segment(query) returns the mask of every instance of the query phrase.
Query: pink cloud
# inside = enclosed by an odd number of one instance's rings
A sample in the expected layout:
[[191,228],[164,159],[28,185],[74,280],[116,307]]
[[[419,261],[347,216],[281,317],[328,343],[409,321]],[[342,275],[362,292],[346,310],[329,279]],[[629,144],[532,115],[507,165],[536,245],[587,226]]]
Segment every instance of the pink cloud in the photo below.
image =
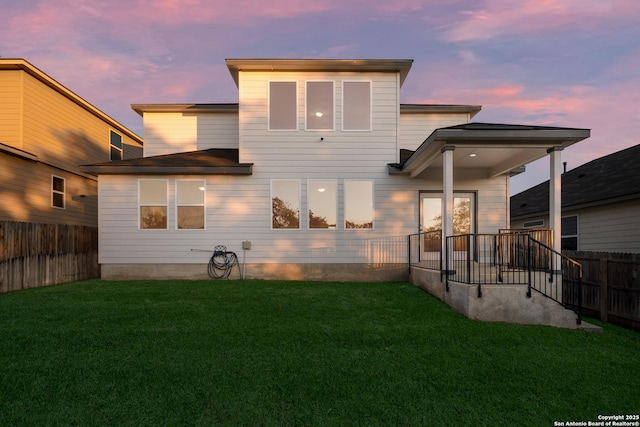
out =
[[569,28],[607,31],[617,27],[622,23],[633,24],[637,19],[640,9],[640,3],[635,0],[618,0],[614,2],[573,0],[524,0],[515,3],[509,0],[487,0],[482,8],[461,12],[461,20],[444,29],[443,35],[445,40],[454,42],[468,40],[479,40],[508,35],[522,35],[534,33],[542,33],[550,31],[564,31]]

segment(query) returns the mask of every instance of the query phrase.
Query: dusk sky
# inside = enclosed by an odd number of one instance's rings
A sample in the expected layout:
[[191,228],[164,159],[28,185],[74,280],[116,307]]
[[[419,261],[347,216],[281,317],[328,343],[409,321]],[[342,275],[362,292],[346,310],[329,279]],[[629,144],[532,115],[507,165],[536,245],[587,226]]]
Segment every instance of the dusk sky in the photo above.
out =
[[[640,0],[631,0],[268,0],[1,0],[0,57],[23,58],[83,98],[142,136],[142,118],[131,109],[130,104],[238,102],[237,89],[225,65],[225,58],[414,59],[414,63],[401,92],[401,103],[479,104],[484,108],[472,121],[590,128],[592,137],[562,152],[569,170],[594,159],[640,143]],[[548,158],[527,165],[527,172],[512,179],[512,195],[549,178]]]

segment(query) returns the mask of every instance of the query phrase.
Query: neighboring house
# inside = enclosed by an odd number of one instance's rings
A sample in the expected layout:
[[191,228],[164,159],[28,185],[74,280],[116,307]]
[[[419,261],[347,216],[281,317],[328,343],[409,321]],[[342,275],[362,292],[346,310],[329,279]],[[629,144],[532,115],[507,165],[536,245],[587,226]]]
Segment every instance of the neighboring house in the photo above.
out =
[[0,220],[97,226],[97,180],[95,176],[82,172],[78,165],[89,163],[135,158],[142,155],[142,139],[131,131],[23,59],[0,58],[0,192],[2,196],[0,207]]
[[[594,160],[562,174],[562,224],[561,231],[562,249],[568,250],[640,253],[640,156],[640,144],[632,147]],[[511,197],[511,228],[544,228],[549,226],[549,185],[547,181]]]
[[527,163],[546,156],[559,165],[561,149],[590,136],[585,129],[470,123],[481,107],[474,105],[420,105],[399,103],[401,89],[413,60],[227,59],[226,64],[239,91],[239,104],[139,104],[132,107],[144,118],[144,158],[86,165],[82,170],[99,176],[99,229],[102,278],[207,278],[207,264],[215,245],[223,245],[239,257],[246,277],[265,278],[344,280],[406,280],[408,273],[408,234],[440,227],[446,236],[456,233],[495,233],[509,226],[509,178]]

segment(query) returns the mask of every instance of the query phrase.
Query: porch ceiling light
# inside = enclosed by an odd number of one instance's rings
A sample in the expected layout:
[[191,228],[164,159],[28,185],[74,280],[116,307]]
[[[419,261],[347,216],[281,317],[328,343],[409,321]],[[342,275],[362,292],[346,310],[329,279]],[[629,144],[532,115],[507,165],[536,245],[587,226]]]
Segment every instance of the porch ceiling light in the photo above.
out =
[[468,156],[472,157],[476,157],[478,155],[476,153],[472,153]]

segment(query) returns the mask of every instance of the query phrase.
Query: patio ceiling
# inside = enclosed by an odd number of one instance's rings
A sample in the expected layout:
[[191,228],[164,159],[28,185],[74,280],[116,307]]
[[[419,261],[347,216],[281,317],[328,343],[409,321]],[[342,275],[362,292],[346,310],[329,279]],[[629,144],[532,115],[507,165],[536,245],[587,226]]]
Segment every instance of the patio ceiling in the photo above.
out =
[[505,174],[513,175],[523,171],[524,165],[546,156],[549,149],[563,149],[590,136],[590,129],[584,129],[497,124],[470,123],[461,125],[437,129],[402,163],[388,165],[389,173],[419,177],[427,168],[442,169],[442,150],[446,147],[455,147],[453,165],[456,170],[465,169],[485,170],[487,178]]

